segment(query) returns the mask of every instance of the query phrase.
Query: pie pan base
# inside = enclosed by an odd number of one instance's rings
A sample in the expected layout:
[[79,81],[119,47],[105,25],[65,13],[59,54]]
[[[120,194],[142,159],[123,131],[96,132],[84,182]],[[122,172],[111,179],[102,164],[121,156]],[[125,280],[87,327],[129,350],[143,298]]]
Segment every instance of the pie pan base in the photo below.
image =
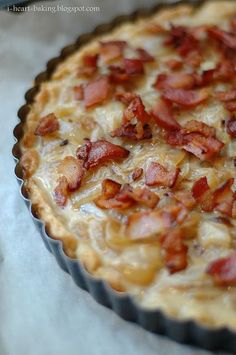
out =
[[[148,310],[140,307],[128,294],[116,292],[104,281],[96,278],[89,274],[78,260],[69,258],[63,251],[62,242],[53,238],[48,234],[43,221],[38,218],[36,209],[32,206],[27,194],[22,177],[22,173],[20,165],[18,164],[21,154],[19,142],[23,134],[23,126],[27,115],[30,109],[30,105],[38,91],[40,83],[48,80],[58,64],[83,45],[98,35],[106,33],[121,23],[134,20],[149,15],[163,6],[169,6],[163,3],[150,10],[143,10],[137,11],[131,15],[118,17],[110,23],[98,26],[92,33],[80,36],[75,43],[64,48],[61,52],[60,56],[49,61],[45,72],[39,74],[35,79],[35,86],[25,94],[26,104],[19,109],[18,116],[21,122],[14,128],[14,135],[16,142],[13,148],[13,153],[16,163],[15,173],[21,188],[21,193],[30,211],[35,224],[39,230],[43,240],[47,248],[55,257],[60,267],[71,275],[75,283],[81,288],[86,290],[101,304],[114,310],[121,318],[137,323],[147,330],[156,333],[165,335],[178,342],[192,344],[211,350],[216,349],[221,349],[236,353],[236,334],[231,330],[225,327],[212,329],[203,326],[192,320],[183,321],[175,319],[165,315],[162,311],[156,310]],[[193,3],[197,5],[204,1],[178,1],[178,3]]]

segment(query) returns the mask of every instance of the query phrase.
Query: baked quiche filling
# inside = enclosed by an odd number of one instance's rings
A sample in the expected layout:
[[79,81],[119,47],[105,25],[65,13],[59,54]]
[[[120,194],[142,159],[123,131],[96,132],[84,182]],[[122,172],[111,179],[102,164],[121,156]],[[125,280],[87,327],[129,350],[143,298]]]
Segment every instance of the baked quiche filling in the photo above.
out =
[[236,327],[236,120],[236,3],[232,1],[214,1],[197,8],[184,5],[167,8],[148,18],[121,25],[109,34],[98,37],[61,62],[47,82],[42,83],[28,114],[21,143],[22,156],[20,162],[26,189],[37,212],[52,237],[62,240],[65,253],[70,257],[79,259],[89,273],[108,282],[115,291],[131,293],[136,301],[144,307],[164,310],[167,314],[180,319],[194,319],[206,325]]

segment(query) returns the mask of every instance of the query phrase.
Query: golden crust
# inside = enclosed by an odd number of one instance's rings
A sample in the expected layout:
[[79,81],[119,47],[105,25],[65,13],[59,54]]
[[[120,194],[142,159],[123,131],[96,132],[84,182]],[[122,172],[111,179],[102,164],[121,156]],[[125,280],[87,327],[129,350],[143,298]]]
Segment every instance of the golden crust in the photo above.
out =
[[[88,213],[81,208],[101,194],[97,180],[101,181],[111,172],[121,184],[127,182],[127,178],[136,167],[145,168],[150,159],[156,156],[154,148],[144,142],[144,157],[138,155],[139,145],[124,165],[113,164],[110,170],[106,166],[97,174],[90,173],[82,186],[78,195],[72,193],[70,204],[62,210],[56,206],[52,196],[56,181],[54,173],[58,166],[58,158],[62,159],[69,155],[75,155],[76,149],[88,135],[94,140],[106,136],[111,131],[119,126],[122,118],[123,107],[120,103],[106,102],[103,108],[93,108],[86,112],[73,101],[71,86],[78,82],[77,69],[82,63],[83,55],[97,53],[100,41],[106,41],[118,38],[132,42],[136,47],[149,36],[146,30],[146,20],[140,19],[134,24],[123,24],[108,34],[95,39],[58,65],[50,81],[42,83],[27,118],[24,136],[21,142],[22,154],[21,165],[24,171],[25,185],[38,216],[44,221],[49,235],[56,239],[62,240],[65,253],[70,257],[79,259],[90,273],[105,280],[117,291],[129,291],[145,307],[154,308],[158,307],[179,318],[193,318],[211,326],[227,325],[235,329],[236,324],[232,307],[235,291],[225,295],[224,291],[214,288],[209,277],[204,274],[202,264],[193,256],[193,267],[190,273],[184,271],[179,277],[172,278],[165,272],[158,274],[158,270],[162,268],[161,256],[156,259],[145,245],[138,250],[136,245],[129,241],[127,251],[122,251],[128,240],[116,237],[124,228],[117,225],[116,215],[108,215],[108,223],[106,212],[95,209]],[[236,4],[231,1],[211,1],[197,10],[191,6],[185,5],[169,7],[152,16],[149,21],[166,26],[170,22],[191,25],[215,24],[219,25],[236,12]],[[216,188],[220,182],[230,177],[230,170],[227,164],[217,175],[213,168],[195,165],[193,170],[189,171],[191,162],[184,166],[182,164],[186,156],[185,152],[175,152],[171,150],[168,154],[170,167],[181,166],[180,183],[187,176],[191,179],[208,174],[208,181],[211,188]],[[45,137],[43,146],[39,137],[35,137],[34,132],[40,118],[53,111],[63,125],[60,135],[55,137],[55,143],[49,138]],[[231,240],[233,236],[226,225],[223,235],[227,239],[221,240],[222,236],[216,224],[211,223],[212,233],[216,233],[218,237],[209,254],[210,260],[213,255],[223,256],[232,250]],[[209,309],[209,300],[204,288],[216,289],[215,305]],[[156,72],[163,67],[163,62],[159,65],[153,63],[147,71],[148,78],[152,69]],[[223,299],[227,304],[225,311],[219,312],[218,316],[214,313]],[[158,163],[164,163],[166,159],[165,151],[159,150]],[[187,288],[195,287],[198,291],[197,296],[191,291],[183,292],[181,288],[183,284]],[[148,108],[153,100],[152,93],[145,96],[145,104]],[[147,86],[141,80],[138,86],[139,93],[143,94]],[[218,106],[215,112],[220,117],[224,117],[226,111]],[[58,144],[65,139],[69,139],[72,144],[63,148]],[[229,143],[229,137],[220,131],[219,135],[225,144]],[[168,51],[162,54],[165,60],[170,58],[174,55]],[[191,231],[195,230],[195,222],[200,219],[197,214],[193,219]],[[203,240],[199,237],[205,248],[210,243],[209,239]],[[210,108],[206,123],[212,123]],[[160,246],[153,249],[157,255],[161,255]],[[215,243],[226,248],[216,251]],[[198,117],[199,113],[196,108],[192,117]],[[204,292],[199,297],[199,283]],[[215,123],[218,130],[221,118]],[[169,293],[167,299],[164,298],[167,288]],[[108,237],[103,241],[104,232]],[[128,143],[124,147],[131,149]],[[86,82],[82,76],[81,83]],[[116,143],[120,144],[121,140],[117,139]],[[105,116],[105,122],[100,121]],[[142,260],[141,267],[138,260]],[[142,176],[141,183],[145,180]],[[222,165],[218,163],[221,170]]]

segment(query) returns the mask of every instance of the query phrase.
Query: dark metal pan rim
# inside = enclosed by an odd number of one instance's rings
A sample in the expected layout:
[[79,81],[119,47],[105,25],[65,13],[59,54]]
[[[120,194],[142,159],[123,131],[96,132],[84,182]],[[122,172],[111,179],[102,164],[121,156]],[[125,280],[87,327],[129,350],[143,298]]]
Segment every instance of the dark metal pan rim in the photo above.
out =
[[[97,36],[108,32],[120,24],[136,20],[138,18],[148,16],[164,7],[173,6],[166,3],[162,0],[161,4],[156,5],[154,8],[137,10],[132,15],[122,15],[117,17],[111,22],[97,26],[93,32],[81,35],[74,44],[69,45],[63,48],[59,56],[50,60],[47,64],[45,71],[37,75],[35,79],[35,86],[28,90],[25,95],[25,104],[19,109],[18,114],[19,122],[14,129],[13,133],[15,141],[12,151],[16,164],[15,169],[15,174],[20,186],[21,195],[24,200],[48,250],[53,253],[58,263],[62,269],[70,274],[77,285],[83,289],[88,290],[96,300],[103,305],[113,309],[118,315],[127,320],[135,322],[151,332],[167,335],[172,339],[178,342],[192,344],[208,349],[220,349],[230,351],[236,353],[236,332],[227,327],[223,327],[211,328],[192,319],[177,319],[166,314],[161,309],[148,309],[138,304],[132,295],[115,291],[107,282],[90,274],[83,266],[78,259],[73,259],[66,255],[63,249],[63,241],[51,238],[45,227],[45,223],[37,216],[37,212],[31,203],[24,186],[24,182],[19,162],[21,154],[20,143],[23,133],[23,126],[30,108],[39,89],[41,83],[48,80],[60,62]],[[190,3],[198,6],[207,0],[192,0],[187,1],[179,0],[175,0],[174,4]]]

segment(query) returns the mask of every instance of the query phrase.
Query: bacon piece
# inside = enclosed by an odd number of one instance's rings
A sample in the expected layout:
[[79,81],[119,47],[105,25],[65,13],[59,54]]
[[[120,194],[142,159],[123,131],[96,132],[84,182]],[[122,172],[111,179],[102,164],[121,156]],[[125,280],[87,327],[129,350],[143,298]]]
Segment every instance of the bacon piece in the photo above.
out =
[[202,59],[202,55],[198,52],[200,51],[196,50],[194,51],[190,51],[192,52],[188,53],[185,59],[185,61],[188,65],[192,67],[197,68],[200,66]]
[[81,75],[90,76],[94,74],[97,70],[97,63],[99,56],[98,54],[93,54],[95,55],[85,55],[82,60],[83,62],[83,66],[80,67],[78,71],[78,74]]
[[211,84],[213,82],[215,73],[216,73],[216,69],[211,69],[207,70],[204,70],[201,75],[202,76],[198,76],[198,81],[196,80],[196,76],[195,79],[197,82],[198,86],[205,86]]
[[127,158],[129,154],[128,150],[118,145],[113,144],[105,140],[98,140],[94,142],[90,142],[87,138],[84,144],[77,150],[76,154],[78,158],[84,161],[84,166],[86,169],[93,168],[99,165],[101,165],[111,160],[116,161],[122,159]]
[[101,49],[100,52],[102,59],[107,63],[115,59],[122,57],[124,50],[125,47],[127,43],[125,41],[113,40],[112,41],[102,42],[100,42]]
[[135,96],[135,98],[133,99],[125,110],[124,112],[123,119],[124,122],[128,122],[135,118],[141,122],[144,123],[148,122],[150,119],[150,118],[149,114],[145,111],[145,107],[140,97],[141,96]]
[[150,208],[154,208],[159,200],[158,195],[146,188],[137,188],[133,189],[129,184],[124,184],[121,188],[121,185],[111,180],[107,179],[103,181],[102,190],[103,192],[101,197],[96,200],[96,204],[101,208],[110,209],[110,208],[119,209],[123,209],[131,207],[133,204],[138,203],[142,204]]
[[170,74],[159,74],[157,77],[156,81],[153,86],[157,89],[161,89],[172,88],[176,89],[177,88],[186,89],[190,89],[194,87],[195,83],[195,81],[194,76],[188,73],[172,73]]
[[201,206],[202,210],[206,212],[210,212],[212,211],[214,206],[213,203],[213,196],[210,190],[210,188],[208,184],[207,179],[206,177],[203,177],[194,182],[192,189],[192,194],[197,203],[199,203]]
[[[197,67],[201,64],[201,59],[202,59],[199,39],[198,38],[199,29],[189,28],[182,26],[172,26],[169,35],[167,39],[164,43],[166,45],[170,45],[176,49],[180,56],[184,58],[185,63],[189,64],[190,66]],[[202,28],[201,31],[202,33]]]
[[121,186],[122,185],[117,182],[110,179],[104,179],[102,183],[102,194],[105,199],[109,199],[115,197],[115,196],[120,190]]
[[124,68],[117,66],[109,66],[110,73],[109,76],[110,82],[115,84],[119,84],[121,85],[127,83],[130,79],[130,75],[127,74]]
[[185,58],[193,52],[196,53],[200,51],[198,39],[185,27],[183,26],[173,26],[173,24],[169,32],[169,36],[167,38],[164,43],[165,45],[174,47],[178,52],[181,56]]
[[135,168],[135,169],[132,174],[132,180],[135,181],[139,179],[142,175],[143,173],[143,169],[141,168]]
[[198,201],[206,192],[210,190],[210,188],[208,184],[207,179],[206,177],[203,177],[194,182],[194,184],[192,188],[192,194],[195,200]]
[[236,98],[236,89],[234,89],[228,92],[220,92],[220,91],[215,93],[216,97],[221,101],[226,102],[233,100],[235,100]]
[[72,156],[66,156],[60,163],[58,168],[58,172],[62,174],[66,179],[68,184],[68,189],[69,191],[73,191],[79,188],[81,184],[82,179],[84,175],[84,170],[82,161],[81,161],[77,159]]
[[54,113],[51,113],[41,118],[36,129],[35,128],[34,134],[38,136],[45,136],[49,134],[53,133],[59,130],[59,122],[57,118]]
[[166,99],[174,103],[187,107],[192,107],[196,106],[204,101],[209,97],[209,93],[206,89],[196,90],[188,90],[180,89],[168,88],[166,89],[165,89],[162,96]]
[[183,242],[183,232],[179,229],[172,229],[174,230],[170,230],[165,236],[161,238],[161,243],[162,247],[165,251],[165,264],[171,275],[172,274],[178,272],[187,268],[187,254],[188,248]]
[[189,133],[191,134],[186,134],[184,137],[184,144],[183,149],[193,154],[201,160],[210,160],[220,153],[220,152],[224,145],[224,143],[223,143],[217,139],[212,137],[205,137],[202,135],[198,133]]
[[76,155],[78,159],[84,161],[85,163],[88,159],[89,155],[92,145],[91,141],[89,139],[85,138],[84,141],[83,145],[77,149],[76,154]]
[[166,64],[169,68],[173,70],[178,69],[179,69],[183,66],[183,62],[181,60],[175,59],[171,59],[167,61]]
[[191,192],[189,191],[176,191],[173,196],[176,200],[184,205],[187,209],[191,210],[196,204],[195,199],[193,197]]
[[227,132],[231,137],[236,138],[236,119],[234,116],[232,117],[231,118],[227,120],[226,124]]
[[159,201],[159,196],[155,193],[151,191],[147,188],[140,188],[136,187],[138,188],[133,189],[132,193],[130,193],[130,197],[131,197],[137,202],[144,205],[149,208],[154,208],[157,204]]
[[145,49],[141,48],[137,48],[136,51],[138,54],[140,60],[145,63],[151,62],[155,61],[155,58],[146,51]]
[[127,92],[117,92],[115,96],[118,101],[120,101],[126,105],[128,105],[136,98],[136,94],[131,93]]
[[234,201],[236,200],[236,195],[231,189],[232,186],[234,182],[234,178],[230,178],[232,179],[229,179],[221,186],[216,190],[214,191],[213,196],[213,202],[214,208],[215,210],[227,215],[232,218],[232,213]]
[[191,133],[193,132],[200,133],[205,137],[215,137],[216,132],[215,128],[208,125],[203,122],[194,120],[189,120],[184,126],[186,133]]
[[212,261],[208,266],[206,270],[206,273],[210,275],[214,278],[215,283],[220,286],[236,286],[236,251],[229,256]]
[[114,137],[118,137],[125,138],[133,140],[139,140],[148,139],[152,138],[152,132],[150,126],[147,124],[141,125],[135,124],[131,124],[127,123],[129,124],[122,124],[121,127],[118,128],[111,132],[111,136]]
[[73,88],[74,94],[75,101],[76,100],[83,100],[84,96],[83,84],[82,86],[82,84],[78,86],[76,86]]
[[58,179],[56,188],[54,190],[54,198],[57,205],[61,207],[66,205],[68,197],[69,192],[68,187],[68,182],[65,176],[63,176]]
[[158,163],[154,162],[152,162],[149,166],[146,172],[145,178],[146,182],[145,180],[146,185],[151,186],[156,186],[173,187],[175,184],[177,179],[180,172],[180,171],[179,167],[174,170],[168,170],[162,165]]
[[235,71],[234,64],[232,61],[223,58],[223,60],[219,63],[214,71],[213,76],[214,80],[225,81],[232,80],[235,76]]
[[125,72],[129,75],[133,75],[144,74],[144,70],[143,61],[139,59],[134,59],[124,58],[124,64]]
[[184,128],[178,131],[168,132],[165,135],[165,139],[167,143],[173,146],[177,146],[181,147],[188,152],[193,154],[201,160],[210,160],[219,154],[224,145],[221,141],[216,138],[211,136],[213,133],[213,129],[205,124],[201,125],[194,123],[189,123],[189,127],[191,125],[193,129],[200,131],[201,132],[196,132],[188,133],[187,129]]
[[120,191],[115,198],[119,201],[124,202],[126,202],[130,200],[134,203],[136,202],[145,205],[146,207],[153,208],[156,206],[159,201],[159,196],[155,193],[146,188],[140,188],[138,187],[133,189],[129,184],[124,184]]
[[109,80],[107,76],[103,76],[95,80],[89,82],[84,88],[84,99],[85,107],[88,108],[100,104],[108,98],[110,91],[110,89]]
[[167,143],[172,146],[177,146],[181,147],[185,142],[185,136],[183,130],[173,130],[166,132],[166,133],[164,137]]
[[226,102],[224,105],[225,109],[226,109],[231,112],[235,112],[236,110],[236,102]]
[[208,31],[208,35],[212,38],[215,39],[222,44],[231,49],[236,50],[236,37],[234,33],[228,32],[221,29],[216,26],[211,26],[213,27],[208,28],[207,33]]
[[160,99],[155,105],[151,112],[151,114],[158,126],[167,130],[171,131],[180,129],[181,125],[180,127],[179,123],[173,118],[170,106],[165,100]]

